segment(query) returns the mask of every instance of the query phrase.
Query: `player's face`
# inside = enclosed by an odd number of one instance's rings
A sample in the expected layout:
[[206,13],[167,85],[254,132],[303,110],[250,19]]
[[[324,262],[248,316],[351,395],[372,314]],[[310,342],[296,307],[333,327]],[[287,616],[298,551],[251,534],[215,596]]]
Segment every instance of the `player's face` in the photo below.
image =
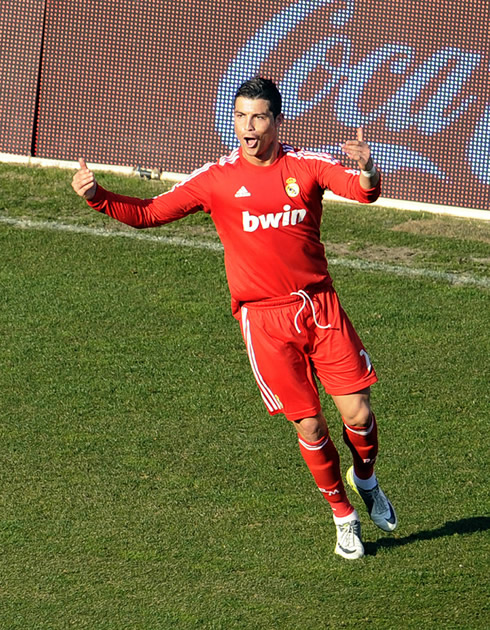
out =
[[272,163],[276,159],[279,147],[278,130],[283,121],[283,115],[279,114],[275,119],[269,107],[269,102],[264,99],[251,99],[239,96],[235,101],[234,116],[235,132],[240,142],[243,156],[251,163],[264,166]]

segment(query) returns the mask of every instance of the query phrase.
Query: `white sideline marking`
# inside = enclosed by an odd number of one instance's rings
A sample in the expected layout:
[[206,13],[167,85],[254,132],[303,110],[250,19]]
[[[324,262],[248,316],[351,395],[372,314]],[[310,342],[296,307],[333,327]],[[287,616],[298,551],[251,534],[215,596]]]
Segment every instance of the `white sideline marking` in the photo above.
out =
[[139,240],[161,243],[198,249],[207,249],[215,251],[222,251],[222,245],[219,243],[193,240],[174,236],[159,236],[136,230],[128,232],[120,230],[109,230],[101,228],[62,223],[54,221],[33,221],[29,219],[17,219],[0,215],[0,223],[7,224],[19,228],[36,230],[57,231],[106,237],[116,236]]
[[430,278],[436,280],[443,281],[453,285],[471,285],[481,287],[490,288],[490,278],[484,277],[479,277],[469,274],[459,274],[439,271],[421,268],[414,268],[360,259],[341,259],[328,257],[328,261],[333,265],[337,265],[347,267],[353,269],[367,271],[380,271],[391,274],[401,276]]
[[[219,251],[223,250],[221,243],[197,240],[167,235],[161,236],[135,230],[130,232],[62,223],[54,221],[35,221],[28,219],[20,219],[0,215],[0,223],[6,224],[16,228],[36,230],[57,231],[106,237],[120,237],[204,250]],[[358,259],[350,259],[330,257],[328,259],[330,264],[363,271],[379,271],[401,276],[429,278],[455,285],[470,285],[481,287],[490,288],[490,278],[476,276],[469,274],[457,274],[421,268],[414,268]]]

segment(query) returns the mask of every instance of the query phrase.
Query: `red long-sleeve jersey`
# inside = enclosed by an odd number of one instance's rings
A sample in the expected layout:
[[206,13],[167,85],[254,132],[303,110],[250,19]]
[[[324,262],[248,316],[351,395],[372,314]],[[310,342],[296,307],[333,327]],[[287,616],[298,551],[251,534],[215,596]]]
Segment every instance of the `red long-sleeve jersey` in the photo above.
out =
[[359,172],[346,168],[326,154],[296,149],[281,143],[278,157],[271,166],[256,166],[247,161],[237,149],[217,162],[204,165],[167,192],[152,199],[138,199],[115,194],[98,186],[95,197],[88,204],[95,209],[136,228],[148,228],[171,222],[198,211],[208,212],[212,218],[224,248],[226,273],[232,298],[232,309],[235,315],[240,303],[280,297],[299,290],[327,286],[331,283],[323,244],[320,239],[323,191],[327,189],[338,195],[364,203],[376,201],[380,193],[380,184],[369,190],[362,189],[359,182]]

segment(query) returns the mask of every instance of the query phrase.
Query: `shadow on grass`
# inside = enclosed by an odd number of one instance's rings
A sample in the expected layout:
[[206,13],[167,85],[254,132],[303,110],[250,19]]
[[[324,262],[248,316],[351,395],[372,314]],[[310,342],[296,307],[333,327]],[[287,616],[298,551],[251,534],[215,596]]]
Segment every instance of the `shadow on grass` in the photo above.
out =
[[404,537],[385,537],[371,543],[364,543],[366,555],[376,555],[378,549],[398,547],[413,543],[417,541],[429,540],[456,535],[471,534],[480,531],[485,531],[490,529],[490,517],[473,517],[454,521],[449,521],[443,526],[433,530],[427,530],[416,532]]

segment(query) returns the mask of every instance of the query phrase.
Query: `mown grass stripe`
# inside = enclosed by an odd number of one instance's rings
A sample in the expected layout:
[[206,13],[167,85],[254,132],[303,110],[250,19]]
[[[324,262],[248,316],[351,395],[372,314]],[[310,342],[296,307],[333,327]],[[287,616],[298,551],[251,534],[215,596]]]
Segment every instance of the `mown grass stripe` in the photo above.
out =
[[[102,228],[63,223],[55,221],[35,221],[28,219],[21,219],[5,216],[0,216],[0,223],[6,224],[16,228],[38,230],[57,231],[105,237],[121,237],[189,248],[216,251],[222,251],[222,245],[218,242],[199,240],[167,235],[157,235],[139,231],[109,230]],[[428,278],[454,285],[475,286],[485,288],[490,288],[490,278],[478,277],[471,274],[458,274],[422,268],[416,268],[360,259],[353,259],[333,257],[329,257],[329,262],[333,265],[364,271],[378,271],[399,276]]]

